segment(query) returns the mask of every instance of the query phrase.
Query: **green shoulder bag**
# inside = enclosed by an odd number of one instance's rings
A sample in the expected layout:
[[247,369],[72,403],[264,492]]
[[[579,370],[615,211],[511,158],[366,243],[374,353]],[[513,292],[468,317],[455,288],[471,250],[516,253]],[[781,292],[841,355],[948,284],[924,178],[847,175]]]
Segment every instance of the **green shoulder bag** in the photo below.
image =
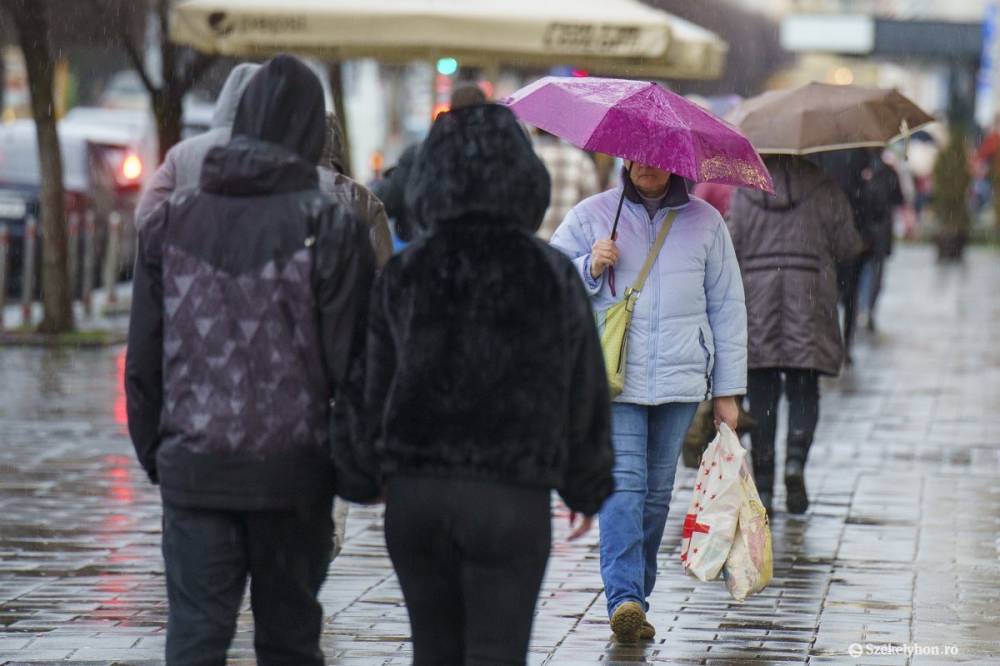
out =
[[626,289],[623,300],[595,315],[599,331],[611,396],[616,397],[621,394],[624,388],[627,347],[630,327],[635,305],[650,271],[664,243],[676,216],[676,210],[671,210],[666,217],[654,244],[634,284]]

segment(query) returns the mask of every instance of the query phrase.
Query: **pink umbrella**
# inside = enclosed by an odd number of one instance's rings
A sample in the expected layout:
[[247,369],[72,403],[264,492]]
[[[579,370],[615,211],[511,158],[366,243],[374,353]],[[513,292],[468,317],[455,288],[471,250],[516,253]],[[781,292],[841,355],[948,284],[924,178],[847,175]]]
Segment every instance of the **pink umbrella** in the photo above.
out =
[[710,182],[749,187],[774,192],[770,176],[750,141],[731,125],[682,97],[650,82],[586,77],[558,77],[548,76],[520,89],[504,101],[520,119],[562,138],[587,151],[601,152],[663,169],[697,182]]
[[[523,121],[564,139],[585,150],[605,153],[643,164],[657,167],[697,182],[708,182],[750,187],[774,193],[770,175],[750,141],[731,125],[682,97],[650,82],[586,77],[557,77],[549,75],[515,92],[503,102]],[[621,206],[620,200],[611,238],[615,238]]]

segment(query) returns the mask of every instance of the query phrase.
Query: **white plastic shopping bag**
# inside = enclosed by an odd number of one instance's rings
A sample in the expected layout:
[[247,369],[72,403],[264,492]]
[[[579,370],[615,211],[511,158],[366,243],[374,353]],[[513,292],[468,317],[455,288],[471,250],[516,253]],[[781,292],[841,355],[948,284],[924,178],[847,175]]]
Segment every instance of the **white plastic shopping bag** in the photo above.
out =
[[744,497],[740,476],[746,455],[736,435],[726,424],[722,424],[716,437],[709,445],[702,457],[702,462],[696,477],[692,499],[683,525],[681,561],[686,571],[700,580],[707,581],[716,579],[725,564],[733,545]]
[[723,569],[726,585],[735,600],[742,602],[750,595],[762,591],[771,580],[773,573],[773,560],[771,536],[767,514],[761,502],[747,461],[744,459],[740,474],[743,498],[733,544]]

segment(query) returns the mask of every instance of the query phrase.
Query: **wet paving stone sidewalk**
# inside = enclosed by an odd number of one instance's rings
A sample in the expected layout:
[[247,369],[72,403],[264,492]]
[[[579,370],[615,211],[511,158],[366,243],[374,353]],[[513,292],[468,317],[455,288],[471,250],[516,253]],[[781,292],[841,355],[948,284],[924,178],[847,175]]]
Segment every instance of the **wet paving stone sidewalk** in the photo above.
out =
[[[531,664],[650,663],[713,664],[745,663],[894,664],[1000,664],[1000,254],[983,248],[971,252],[963,266],[936,266],[929,247],[902,247],[891,260],[876,334],[860,333],[853,368],[838,379],[824,382],[820,424],[806,476],[813,504],[806,516],[787,516],[779,480],[773,524],[775,567],[773,585],[741,605],[731,600],[722,582],[701,583],[684,575],[679,563],[681,521],[689,499],[693,470],[681,469],[661,555],[661,572],[649,617],[659,632],[654,642],[620,647],[610,640],[598,567],[597,531],[573,545],[565,543],[566,513],[557,509],[555,542],[536,616],[530,659]],[[0,348],[0,665],[28,663],[162,664],[166,607],[160,544],[160,499],[134,461],[125,428],[122,349],[56,350]],[[321,597],[327,614],[323,642],[328,664],[407,664],[411,658],[406,611],[383,544],[380,507],[352,507],[345,550],[333,564]],[[230,655],[231,664],[253,664],[252,618],[244,611]]]

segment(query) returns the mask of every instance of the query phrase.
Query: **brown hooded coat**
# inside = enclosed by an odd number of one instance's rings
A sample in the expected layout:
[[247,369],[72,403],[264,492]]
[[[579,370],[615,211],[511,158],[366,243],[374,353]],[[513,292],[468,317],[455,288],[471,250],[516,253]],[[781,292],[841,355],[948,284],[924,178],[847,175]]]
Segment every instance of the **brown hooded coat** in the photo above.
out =
[[855,228],[848,199],[836,184],[816,167],[800,158],[770,157],[765,161],[773,177],[776,194],[772,196],[762,192],[741,190],[734,194],[728,223],[743,277],[748,315],[748,368],[753,369],[776,367],[810,369],[831,375],[839,373],[843,358],[843,348],[837,310],[836,262],[853,257],[862,250],[862,241]]

